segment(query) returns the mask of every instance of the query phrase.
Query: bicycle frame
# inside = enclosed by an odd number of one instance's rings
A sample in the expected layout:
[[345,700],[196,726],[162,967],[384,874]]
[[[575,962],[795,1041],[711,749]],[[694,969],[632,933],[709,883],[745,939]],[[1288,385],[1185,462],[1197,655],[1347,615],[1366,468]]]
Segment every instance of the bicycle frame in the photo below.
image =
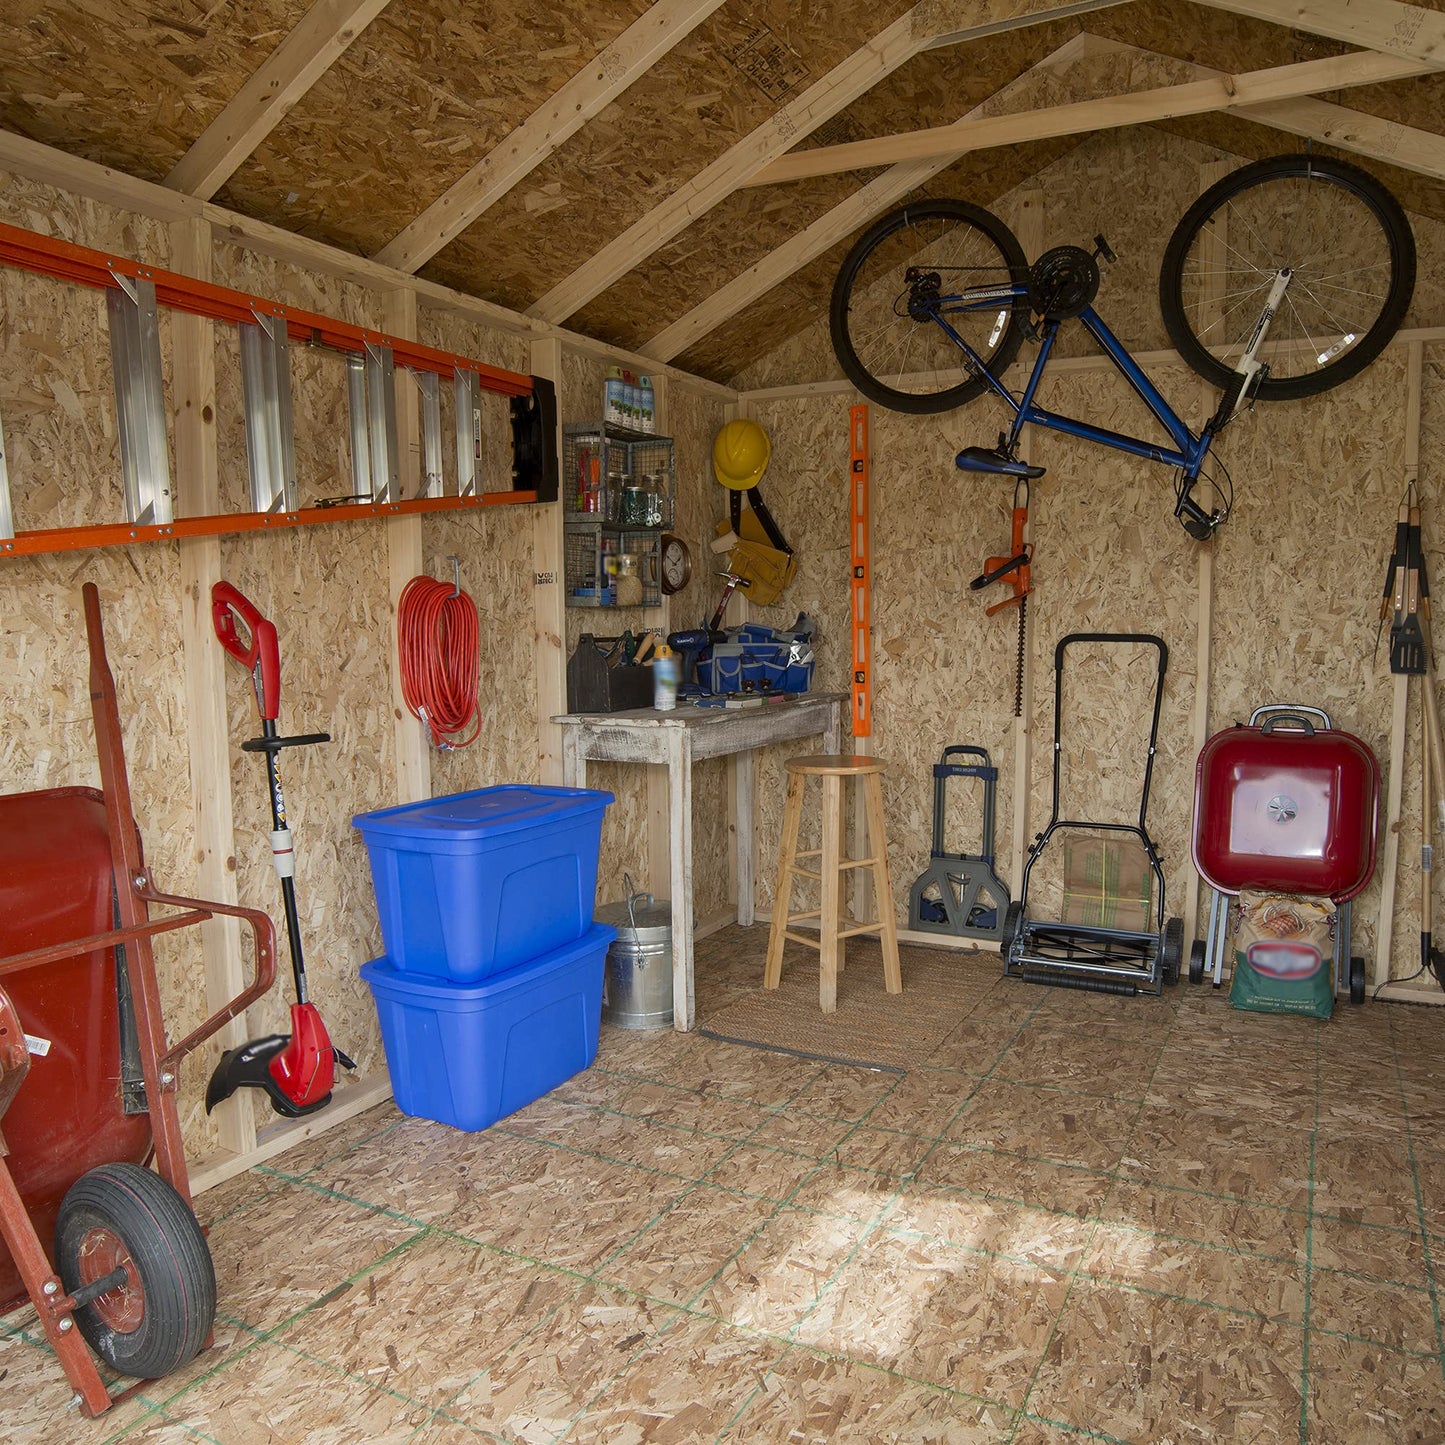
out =
[[1211,529],[1223,518],[1211,515],[1194,500],[1191,494],[1218,429],[1233,411],[1229,396],[1197,436],[1182,420],[1091,305],[1077,315],[1078,319],[1168,434],[1172,446],[1149,441],[1056,413],[1037,405],[1034,398],[1048,364],[1062,321],[1050,318],[1044,324],[1038,355],[1020,396],[1015,397],[946,318],[944,310],[982,311],[1004,302],[1028,305],[1028,286],[1017,284],[973,288],[954,295],[938,297],[926,310],[927,318],[940,326],[994,392],[1015,415],[1002,449],[1011,456],[1024,426],[1033,424],[1181,469],[1182,479],[1174,515]]

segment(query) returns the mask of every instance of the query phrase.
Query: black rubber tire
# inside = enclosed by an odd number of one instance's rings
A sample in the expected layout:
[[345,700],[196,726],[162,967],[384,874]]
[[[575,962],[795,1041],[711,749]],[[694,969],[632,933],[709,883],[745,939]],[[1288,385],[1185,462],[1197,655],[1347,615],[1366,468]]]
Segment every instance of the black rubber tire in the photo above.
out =
[[1013,900],[1009,904],[1005,912],[1000,941],[1000,951],[1007,967],[1008,957],[1018,936],[1023,920],[1023,900]]
[[[926,243],[925,222],[945,223],[977,233],[982,254],[968,267],[980,272],[977,283],[1027,283],[1028,265],[1020,244],[1005,224],[990,212],[961,200],[925,200],[902,208],[880,219],[859,238],[845,259],[834,284],[830,309],[830,332],[835,353],[846,376],[866,398],[886,408],[912,414],[933,414],[955,409],[987,390],[988,380],[980,374],[935,391],[903,391],[889,385],[875,373],[895,374],[881,363],[883,355],[923,365],[931,359],[959,366],[965,358],[954,343],[931,322],[912,322],[891,307],[898,322],[898,348],[880,354],[871,345],[865,358],[855,344],[855,321],[866,314],[863,304],[853,307],[855,287],[867,294],[896,263],[910,261]],[[968,338],[992,373],[999,376],[1015,358],[1023,339],[1028,302],[1009,302],[1006,327],[991,347],[987,338]],[[878,249],[910,229],[918,229],[918,244],[898,243],[879,274],[864,274],[864,267]],[[881,295],[873,298],[874,315],[883,315]]]
[[1349,967],[1349,997],[1352,1005],[1362,1005],[1366,997],[1366,970],[1365,959],[1361,956],[1356,955],[1351,957]]
[[1166,922],[1162,937],[1161,954],[1162,977],[1164,982],[1171,985],[1176,984],[1180,977],[1184,940],[1184,926],[1181,918],[1171,917]]
[[[1224,391],[1239,374],[1214,354],[1197,333],[1187,314],[1185,269],[1192,245],[1213,217],[1249,192],[1301,180],[1333,189],[1322,192],[1321,212],[1332,236],[1357,236],[1363,245],[1380,245],[1379,260],[1389,257],[1390,275],[1378,293],[1373,320],[1367,312],[1353,319],[1364,329],[1353,332],[1360,338],[1330,361],[1299,374],[1266,377],[1254,392],[1260,400],[1282,400],[1310,396],[1335,387],[1359,373],[1377,357],[1400,326],[1412,296],[1416,272],[1416,247],[1408,219],[1394,196],[1372,176],[1355,165],[1321,156],[1287,155],[1252,163],[1226,176],[1206,191],[1180,220],[1166,248],[1159,281],[1160,306],[1168,334],[1187,365]],[[1268,340],[1281,340],[1281,321],[1299,323],[1299,335],[1322,339],[1303,319],[1320,297],[1310,284],[1311,275],[1336,293],[1332,305],[1346,292],[1335,269],[1323,275],[1309,269],[1318,259],[1337,269],[1343,262],[1322,247],[1318,257],[1291,257],[1278,250],[1269,253],[1269,267],[1294,264],[1299,271],[1271,328]],[[1241,303],[1229,309],[1247,331],[1253,328],[1259,310]],[[1252,268],[1238,266],[1224,289],[1236,297]],[[1264,244],[1257,222],[1235,228]],[[1277,212],[1286,226],[1285,205],[1275,208],[1265,201],[1265,212]],[[1231,240],[1230,256],[1243,258]],[[1262,304],[1266,284],[1257,284]],[[1345,208],[1347,196],[1360,204]],[[1341,320],[1332,335],[1348,324]]]
[[1202,940],[1197,940],[1191,945],[1188,977],[1191,984],[1196,986],[1204,980],[1207,949],[1206,943]]
[[75,1312],[76,1326],[97,1355],[119,1373],[142,1379],[162,1378],[194,1357],[211,1331],[217,1306],[214,1267],[204,1235],[192,1212],[171,1184],[151,1170],[124,1162],[98,1167],[81,1176],[65,1195],[56,1220],[55,1245],[57,1268],[67,1292],[107,1273],[117,1261],[96,1260],[94,1251],[105,1252],[113,1240],[120,1244],[133,1280],[123,1293],[114,1290]]

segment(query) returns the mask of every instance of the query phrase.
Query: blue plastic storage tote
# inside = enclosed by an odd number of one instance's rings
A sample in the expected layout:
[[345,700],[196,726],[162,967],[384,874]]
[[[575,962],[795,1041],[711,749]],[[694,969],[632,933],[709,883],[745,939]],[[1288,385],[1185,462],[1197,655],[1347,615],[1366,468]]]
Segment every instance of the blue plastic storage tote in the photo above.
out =
[[508,785],[442,797],[359,815],[352,819],[365,838],[387,959],[397,970],[471,983],[531,961],[579,940],[592,925],[602,818],[613,794],[591,790]]
[[469,1130],[480,1130],[530,1103],[592,1064],[597,1051],[605,959],[617,930],[599,924],[568,947],[478,984],[458,984],[400,971],[384,958],[363,964],[360,971],[374,995],[395,1102],[404,1113]]

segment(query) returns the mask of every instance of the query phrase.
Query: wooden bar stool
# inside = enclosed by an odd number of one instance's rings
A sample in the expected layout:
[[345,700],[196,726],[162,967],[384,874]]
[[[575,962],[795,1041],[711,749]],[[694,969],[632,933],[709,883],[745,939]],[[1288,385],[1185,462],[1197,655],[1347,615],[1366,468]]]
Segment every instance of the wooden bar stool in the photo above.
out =
[[[846,938],[876,932],[882,944],[885,986],[889,994],[903,991],[887,858],[881,779],[887,765],[879,759],[861,755],[810,755],[792,758],[784,764],[789,775],[779,856],[779,868],[763,987],[779,987],[785,938],[820,950],[820,1004],[824,1014],[836,1009],[837,976],[845,965]],[[870,856],[854,859],[841,855],[843,780],[860,778]],[[866,867],[873,870],[874,900],[878,916],[874,921],[843,926],[841,872]],[[811,776],[823,780],[822,848],[797,852],[806,778]],[[821,904],[818,909],[791,912],[791,888],[795,875],[821,881]],[[819,937],[789,931],[790,924],[813,918],[819,919]],[[818,872],[797,866],[800,858],[819,858]]]

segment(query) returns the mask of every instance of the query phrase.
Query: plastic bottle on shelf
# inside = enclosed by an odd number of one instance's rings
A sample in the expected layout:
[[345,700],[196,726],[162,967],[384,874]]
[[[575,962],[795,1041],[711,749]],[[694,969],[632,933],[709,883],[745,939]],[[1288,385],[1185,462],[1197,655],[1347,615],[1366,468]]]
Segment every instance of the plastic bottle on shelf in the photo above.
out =
[[639,415],[640,393],[635,374],[629,370],[624,370],[624,426],[636,431],[639,427]]
[[656,428],[655,417],[655,395],[651,377],[644,375],[639,379],[640,403],[640,429],[649,434],[654,433]]
[[679,679],[679,661],[676,653],[665,644],[656,649],[653,662],[654,708],[660,711],[676,710],[677,690]]

